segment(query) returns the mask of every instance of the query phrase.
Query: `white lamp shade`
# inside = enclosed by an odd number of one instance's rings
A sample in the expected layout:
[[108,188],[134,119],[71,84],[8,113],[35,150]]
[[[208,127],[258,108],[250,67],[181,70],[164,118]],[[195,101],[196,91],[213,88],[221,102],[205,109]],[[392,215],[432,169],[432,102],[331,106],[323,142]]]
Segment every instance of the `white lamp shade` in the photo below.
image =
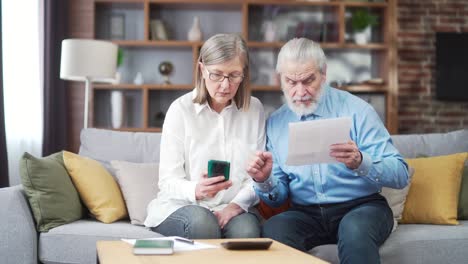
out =
[[61,62],[60,77],[61,79],[77,81],[86,81],[87,78],[92,81],[105,82],[112,82],[115,78],[117,59],[118,47],[116,44],[106,41],[87,39],[66,39],[62,41]]

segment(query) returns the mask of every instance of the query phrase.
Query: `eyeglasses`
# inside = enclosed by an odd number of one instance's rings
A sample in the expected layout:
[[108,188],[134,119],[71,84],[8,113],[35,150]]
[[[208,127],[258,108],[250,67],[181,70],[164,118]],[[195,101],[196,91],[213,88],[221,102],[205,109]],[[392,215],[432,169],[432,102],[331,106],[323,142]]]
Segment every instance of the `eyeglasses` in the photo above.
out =
[[205,67],[206,72],[208,75],[210,80],[218,82],[223,82],[226,77],[230,83],[232,83],[236,84],[242,82],[242,81],[244,77],[243,75],[228,75],[228,76],[220,74],[214,73],[209,72],[207,68]]

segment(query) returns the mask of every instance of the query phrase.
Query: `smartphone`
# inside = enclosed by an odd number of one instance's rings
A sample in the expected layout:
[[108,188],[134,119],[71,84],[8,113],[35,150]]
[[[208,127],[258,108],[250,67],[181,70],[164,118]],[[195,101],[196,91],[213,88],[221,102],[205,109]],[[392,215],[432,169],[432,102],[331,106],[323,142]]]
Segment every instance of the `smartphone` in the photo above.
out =
[[226,161],[214,160],[209,160],[208,163],[208,178],[219,176],[224,176],[225,180],[223,181],[225,181],[229,180],[230,170],[230,162]]
[[234,250],[264,250],[268,249],[271,245],[273,241],[271,240],[253,240],[255,241],[248,240],[244,241],[240,240],[241,241],[229,241],[221,243],[222,246],[227,249]]

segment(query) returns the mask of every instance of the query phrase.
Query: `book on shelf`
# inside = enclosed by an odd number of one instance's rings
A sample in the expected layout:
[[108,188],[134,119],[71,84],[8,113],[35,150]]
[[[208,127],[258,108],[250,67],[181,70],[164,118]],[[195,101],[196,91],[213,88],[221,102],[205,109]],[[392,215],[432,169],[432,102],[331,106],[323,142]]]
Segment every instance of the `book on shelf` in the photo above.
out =
[[159,254],[164,255],[173,254],[174,252],[174,241],[172,240],[159,240],[137,239],[135,242],[133,249],[133,253],[136,255],[154,255],[152,254],[159,255]]

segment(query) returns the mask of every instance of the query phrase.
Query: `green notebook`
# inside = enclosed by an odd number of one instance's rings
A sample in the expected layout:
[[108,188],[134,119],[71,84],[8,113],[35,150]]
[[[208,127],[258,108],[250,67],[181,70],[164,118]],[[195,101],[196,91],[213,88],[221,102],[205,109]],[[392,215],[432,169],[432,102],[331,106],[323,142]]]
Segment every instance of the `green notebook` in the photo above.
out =
[[174,250],[174,244],[173,240],[148,240],[140,239],[135,242],[133,249],[133,253],[136,255],[143,255],[164,254],[173,254]]

